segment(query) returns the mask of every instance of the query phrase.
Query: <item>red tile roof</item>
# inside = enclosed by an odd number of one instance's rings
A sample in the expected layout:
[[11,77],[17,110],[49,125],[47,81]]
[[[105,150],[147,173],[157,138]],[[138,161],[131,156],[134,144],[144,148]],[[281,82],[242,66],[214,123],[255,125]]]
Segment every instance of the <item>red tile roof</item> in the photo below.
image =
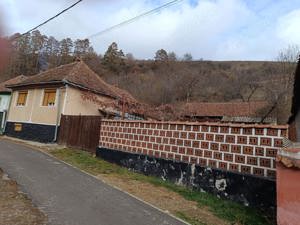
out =
[[114,98],[119,99],[125,99],[128,101],[136,101],[134,97],[126,91],[118,88],[107,83],[99,77],[99,75],[94,72],[82,61],[77,61],[72,63],[64,65],[45,71],[33,76],[29,77],[26,80],[14,85],[7,85],[12,88],[17,87],[22,87],[36,85],[46,84],[61,83],[65,83],[76,87],[85,89]]
[[27,79],[29,77],[22,75],[15,77],[11,79],[5,81],[1,83],[0,84],[0,91],[1,93],[6,92],[4,93],[8,92],[11,92],[11,89],[10,89],[5,86],[9,85],[13,85],[21,82]]

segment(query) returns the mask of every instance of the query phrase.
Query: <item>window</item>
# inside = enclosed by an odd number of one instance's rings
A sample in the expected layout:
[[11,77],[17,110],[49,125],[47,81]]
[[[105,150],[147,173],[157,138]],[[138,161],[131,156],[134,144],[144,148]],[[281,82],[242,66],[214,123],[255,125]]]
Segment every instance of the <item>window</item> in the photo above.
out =
[[25,106],[27,98],[27,96],[28,92],[26,91],[19,91],[18,96],[17,102],[17,106]]
[[48,89],[44,91],[44,96],[42,105],[45,106],[54,106],[55,104],[56,93],[56,89]]

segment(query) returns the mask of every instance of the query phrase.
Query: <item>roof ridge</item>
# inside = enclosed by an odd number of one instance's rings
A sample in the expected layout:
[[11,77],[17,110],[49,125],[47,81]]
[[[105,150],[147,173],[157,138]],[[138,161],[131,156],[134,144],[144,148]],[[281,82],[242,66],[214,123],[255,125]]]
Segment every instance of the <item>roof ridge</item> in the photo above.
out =
[[[71,67],[71,69],[68,74],[67,73],[65,78],[67,78],[67,77],[72,75],[74,72],[75,70],[76,72],[75,68],[76,70],[80,65],[81,61],[75,61],[75,62],[68,64],[64,64],[66,65],[64,66],[73,64],[75,65]],[[59,68],[58,66],[57,68]]]
[[75,64],[79,62],[72,62],[70,63],[69,63],[57,66],[58,67],[54,67],[38,73],[31,76],[30,77],[43,75],[44,74],[50,72],[54,70],[56,70],[63,67],[72,66],[70,65]]

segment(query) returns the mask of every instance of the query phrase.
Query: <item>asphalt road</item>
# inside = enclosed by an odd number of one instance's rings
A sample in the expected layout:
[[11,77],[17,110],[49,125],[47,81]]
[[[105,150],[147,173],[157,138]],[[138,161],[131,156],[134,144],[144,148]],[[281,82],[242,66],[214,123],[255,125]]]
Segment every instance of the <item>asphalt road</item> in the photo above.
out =
[[[25,146],[5,140],[0,140],[0,167],[13,179],[20,185],[21,190],[25,192],[40,209],[47,214],[49,220],[49,224],[54,225],[168,225],[183,225],[184,223],[126,194],[102,182],[101,181],[43,153]],[[152,193],[155,194],[155,189]]]

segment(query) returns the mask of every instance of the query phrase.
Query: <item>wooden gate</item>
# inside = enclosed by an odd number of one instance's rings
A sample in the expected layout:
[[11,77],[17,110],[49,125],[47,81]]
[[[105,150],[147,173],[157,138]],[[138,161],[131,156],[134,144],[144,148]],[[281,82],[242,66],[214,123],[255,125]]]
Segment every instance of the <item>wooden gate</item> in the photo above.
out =
[[98,148],[100,134],[101,118],[100,116],[74,116],[62,115],[61,119],[59,132],[58,143],[71,147],[77,148],[91,152],[95,153],[97,146]]

